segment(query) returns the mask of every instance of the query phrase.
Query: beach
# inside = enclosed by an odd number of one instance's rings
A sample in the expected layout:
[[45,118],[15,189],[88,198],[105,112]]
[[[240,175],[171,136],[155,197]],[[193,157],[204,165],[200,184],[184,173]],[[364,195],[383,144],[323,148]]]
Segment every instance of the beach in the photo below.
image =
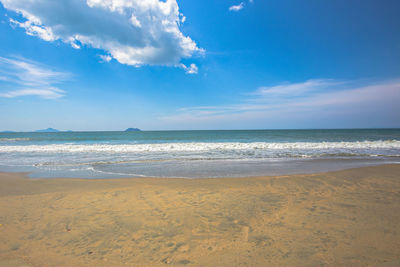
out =
[[224,1],[138,0],[0,0],[0,114],[0,267],[166,267],[170,266],[227,267],[308,267],[355,266],[400,267],[400,1],[269,1],[247,0]]
[[243,178],[186,179],[170,178],[94,179],[37,179],[27,178],[26,173],[0,173],[0,266],[332,266],[400,266],[400,164],[390,164],[323,173]]

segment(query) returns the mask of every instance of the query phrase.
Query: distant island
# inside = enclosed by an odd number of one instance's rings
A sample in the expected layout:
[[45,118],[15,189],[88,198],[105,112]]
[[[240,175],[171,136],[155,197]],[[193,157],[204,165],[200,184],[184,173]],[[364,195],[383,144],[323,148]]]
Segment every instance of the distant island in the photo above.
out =
[[61,132],[59,130],[52,128],[46,128],[48,129],[38,130],[34,131],[37,132],[46,133],[49,132]]
[[127,132],[133,132],[142,131],[138,128],[128,128],[124,131]]

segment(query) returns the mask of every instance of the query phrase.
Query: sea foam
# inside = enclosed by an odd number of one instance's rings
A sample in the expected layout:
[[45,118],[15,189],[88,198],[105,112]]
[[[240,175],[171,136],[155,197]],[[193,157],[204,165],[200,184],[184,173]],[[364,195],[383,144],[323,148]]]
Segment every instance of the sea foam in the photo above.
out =
[[369,141],[345,142],[302,142],[280,143],[258,142],[245,143],[239,142],[221,142],[213,143],[201,142],[179,143],[136,144],[58,144],[36,145],[0,145],[0,152],[35,152],[66,153],[70,152],[74,153],[83,152],[118,153],[153,152],[174,152],[219,151],[244,151],[265,150],[269,151],[276,150],[286,151],[297,150],[310,150],[351,149],[363,150],[374,149],[400,149],[400,141],[393,140]]

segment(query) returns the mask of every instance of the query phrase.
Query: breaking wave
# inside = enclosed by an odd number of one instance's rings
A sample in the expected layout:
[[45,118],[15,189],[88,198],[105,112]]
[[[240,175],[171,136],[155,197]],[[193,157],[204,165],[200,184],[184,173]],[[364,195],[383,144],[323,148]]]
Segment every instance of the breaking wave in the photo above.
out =
[[207,143],[205,142],[181,143],[135,144],[59,144],[37,145],[0,145],[0,152],[14,152],[69,153],[89,152],[96,153],[134,153],[157,152],[201,152],[214,151],[218,152],[241,151],[283,151],[304,150],[319,150],[328,151],[332,149],[349,150],[361,150],[392,149],[396,150],[400,149],[400,141],[395,140],[379,141],[338,142],[303,142],[281,143],[255,142],[250,143],[232,142]]
[[0,138],[0,142],[12,142],[25,141],[29,141],[32,139],[30,138]]

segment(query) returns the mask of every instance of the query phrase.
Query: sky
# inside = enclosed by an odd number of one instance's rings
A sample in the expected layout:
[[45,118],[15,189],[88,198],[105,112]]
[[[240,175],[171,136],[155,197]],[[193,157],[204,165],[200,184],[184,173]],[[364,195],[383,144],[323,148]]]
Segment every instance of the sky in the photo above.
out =
[[93,131],[106,130],[123,130],[131,126],[146,130],[267,129],[341,128],[400,128],[400,2],[396,0],[341,0],[331,1],[309,0],[205,0],[201,1],[147,0],[0,0],[0,130],[27,131],[51,127],[62,130]]

